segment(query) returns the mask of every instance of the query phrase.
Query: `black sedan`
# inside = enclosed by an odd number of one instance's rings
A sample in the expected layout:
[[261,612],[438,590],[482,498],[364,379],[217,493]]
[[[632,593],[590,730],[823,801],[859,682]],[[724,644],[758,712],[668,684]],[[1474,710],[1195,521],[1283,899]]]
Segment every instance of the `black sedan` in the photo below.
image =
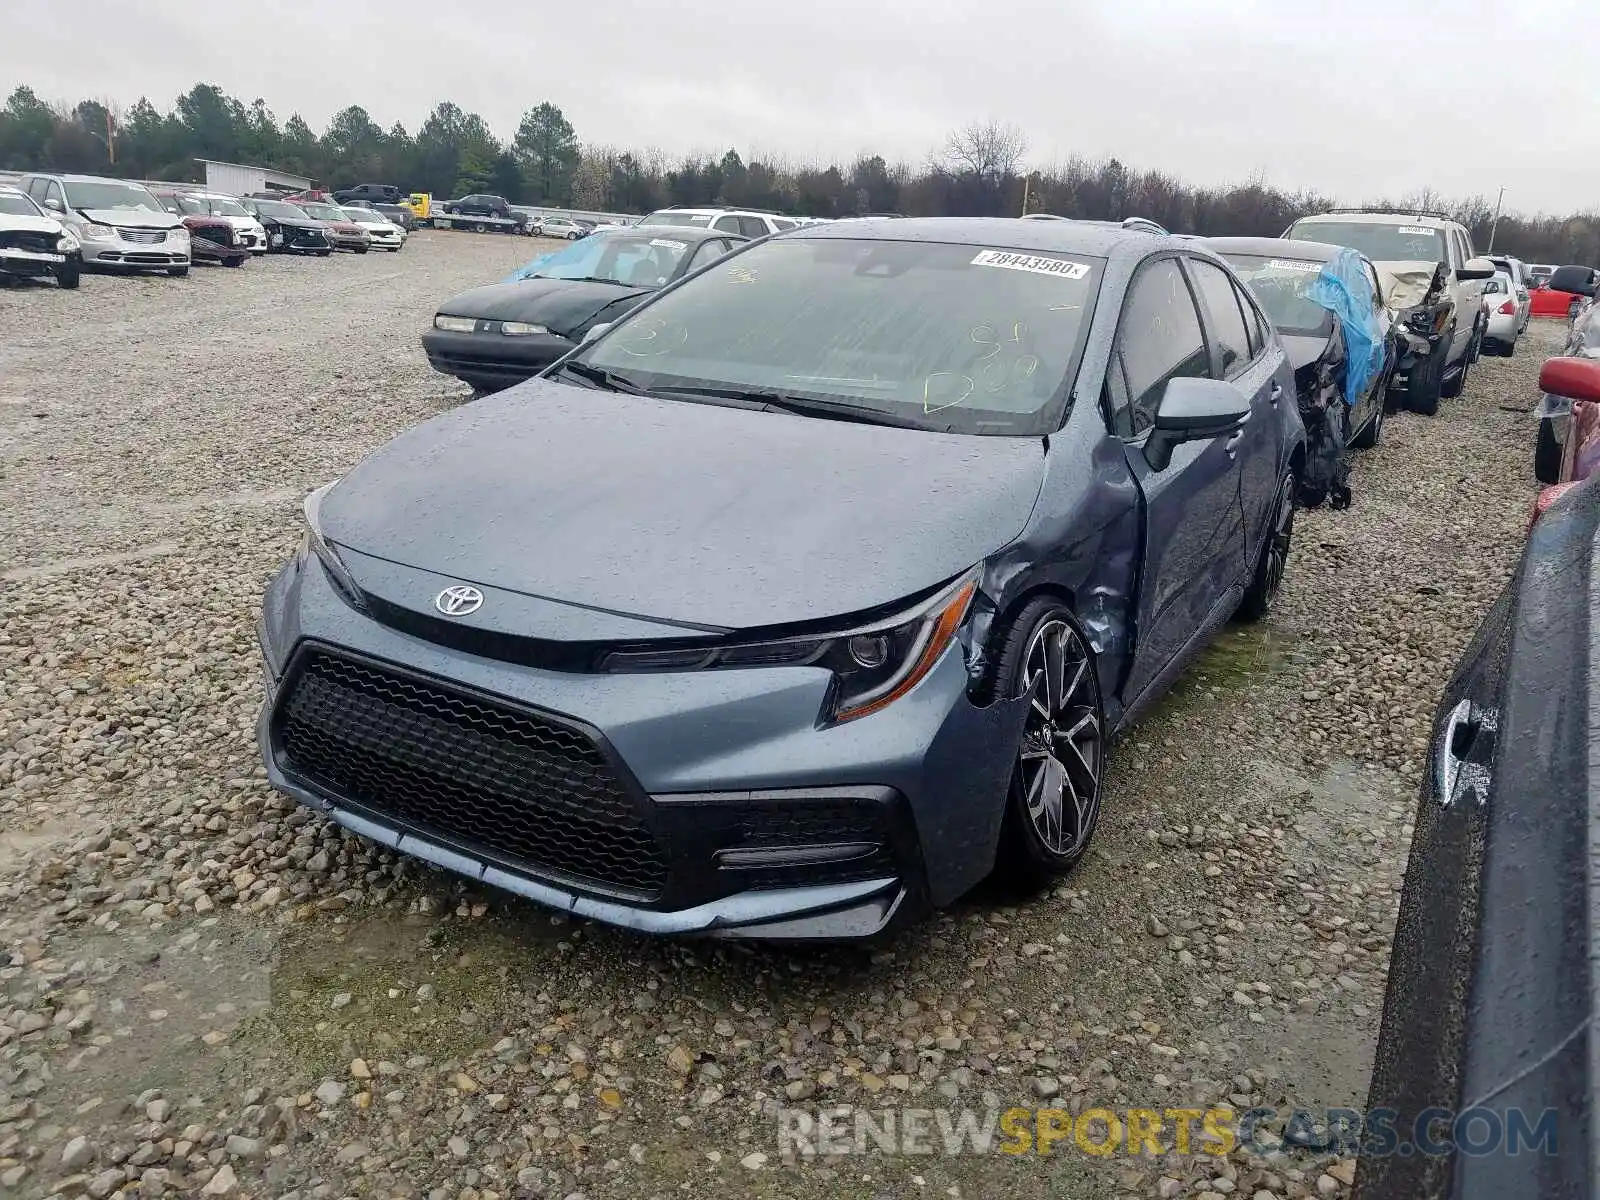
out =
[[308,253],[323,256],[331,255],[333,248],[323,223],[313,219],[303,210],[287,202],[249,197],[241,202],[261,223],[267,234],[268,253]]
[[718,258],[746,239],[716,230],[676,228],[611,231],[579,241],[564,250],[537,260],[504,282],[472,289],[444,302],[422,341],[433,369],[460,379],[481,393],[495,392],[528,379],[572,349],[592,327],[612,322],[654,292]]
[[[1205,242],[1230,262],[1258,299],[1281,336],[1294,370],[1300,408],[1307,427],[1309,460],[1298,498],[1312,508],[1331,496],[1336,507],[1348,502],[1346,447],[1371,448],[1380,440],[1389,382],[1399,361],[1400,343],[1384,303],[1379,278],[1371,262],[1355,252],[1332,244],[1272,238],[1216,237]],[[1350,316],[1358,317],[1374,341],[1382,340],[1382,357],[1359,388],[1352,406],[1344,394],[1350,355],[1343,322],[1317,298],[1313,285],[1342,254],[1360,263],[1357,283],[1366,285],[1349,296]],[[1317,467],[1319,434],[1325,424],[1327,432],[1321,470]]]

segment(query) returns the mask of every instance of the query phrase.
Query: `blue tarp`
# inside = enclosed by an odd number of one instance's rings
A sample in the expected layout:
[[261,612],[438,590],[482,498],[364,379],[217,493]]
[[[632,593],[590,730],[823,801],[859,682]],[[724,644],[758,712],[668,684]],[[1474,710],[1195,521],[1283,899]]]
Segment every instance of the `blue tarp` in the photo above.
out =
[[1385,315],[1375,308],[1372,285],[1360,255],[1350,249],[1342,249],[1323,268],[1309,290],[1309,297],[1336,317],[1340,323],[1346,350],[1345,398],[1352,407],[1384,366],[1387,329]]
[[554,251],[535,258],[516,270],[502,281],[506,283],[517,282],[529,278],[548,260],[561,251]]

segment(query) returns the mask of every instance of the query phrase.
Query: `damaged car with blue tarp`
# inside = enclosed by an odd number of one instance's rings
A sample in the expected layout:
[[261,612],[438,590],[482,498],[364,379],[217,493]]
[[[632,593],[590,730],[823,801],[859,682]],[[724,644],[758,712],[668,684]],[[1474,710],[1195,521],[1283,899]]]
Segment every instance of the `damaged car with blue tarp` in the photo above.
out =
[[1307,463],[1298,484],[1298,503],[1307,508],[1328,502],[1336,509],[1350,505],[1348,447],[1371,448],[1379,442],[1386,413],[1386,394],[1403,349],[1394,312],[1387,307],[1375,264],[1353,249],[1321,243],[1271,238],[1222,237],[1205,239],[1207,245],[1228,260],[1259,301],[1279,333],[1294,367],[1298,403],[1307,434]]

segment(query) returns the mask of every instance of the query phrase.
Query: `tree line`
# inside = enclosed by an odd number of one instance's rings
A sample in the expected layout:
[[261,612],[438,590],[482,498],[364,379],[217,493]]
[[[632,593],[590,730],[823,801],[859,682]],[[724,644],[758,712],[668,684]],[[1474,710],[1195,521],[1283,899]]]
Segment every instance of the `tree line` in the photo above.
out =
[[[1277,236],[1298,216],[1336,206],[1335,198],[1308,190],[1288,191],[1256,178],[1214,188],[1191,185],[1158,170],[1133,168],[1114,157],[1092,160],[1075,156],[1038,170],[1026,166],[1027,144],[1018,128],[989,120],[955,131],[919,165],[863,154],[847,164],[802,164],[743,157],[738,153],[670,155],[660,150],[582,144],[560,107],[545,101],[525,111],[512,138],[502,141],[480,116],[448,101],[438,103],[413,134],[398,122],[385,131],[359,104],[342,109],[319,135],[298,113],[281,122],[262,98],[246,103],[211,84],[198,83],[163,113],[146,97],[126,109],[104,98],[50,103],[26,85],[15,88],[0,111],[0,170],[48,169],[178,181],[200,179],[200,158],[255,164],[314,179],[328,188],[378,181],[443,197],[486,191],[525,204],[638,214],[669,205],[731,204],[827,218],[888,211],[912,215],[1016,215],[1027,209],[1086,219],[1149,218],[1178,233]],[[1368,198],[1365,202],[1448,211],[1472,230],[1476,245],[1513,253],[1528,261],[1600,264],[1600,211],[1563,216],[1503,214],[1495,228],[1494,204],[1485,196],[1448,200],[1428,191],[1406,197]]]

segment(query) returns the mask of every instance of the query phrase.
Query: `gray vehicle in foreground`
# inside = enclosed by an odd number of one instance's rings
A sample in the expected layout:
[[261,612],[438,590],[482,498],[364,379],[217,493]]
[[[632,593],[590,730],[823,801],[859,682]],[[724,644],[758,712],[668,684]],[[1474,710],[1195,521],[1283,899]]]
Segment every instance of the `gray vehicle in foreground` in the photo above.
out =
[[1100,810],[1106,745],[1232,616],[1263,617],[1282,580],[1293,530],[1294,475],[1305,454],[1291,364],[1264,314],[1221,258],[1191,241],[1084,222],[911,219],[824,224],[736,250],[661,292],[530,381],[412,428],[307,500],[304,545],[268,586],[261,625],[266,697],[258,731],[272,784],[364,837],[543,903],[641,931],[774,938],[864,938],[963,894],[998,867],[1009,882],[1046,883],[1085,854]]

